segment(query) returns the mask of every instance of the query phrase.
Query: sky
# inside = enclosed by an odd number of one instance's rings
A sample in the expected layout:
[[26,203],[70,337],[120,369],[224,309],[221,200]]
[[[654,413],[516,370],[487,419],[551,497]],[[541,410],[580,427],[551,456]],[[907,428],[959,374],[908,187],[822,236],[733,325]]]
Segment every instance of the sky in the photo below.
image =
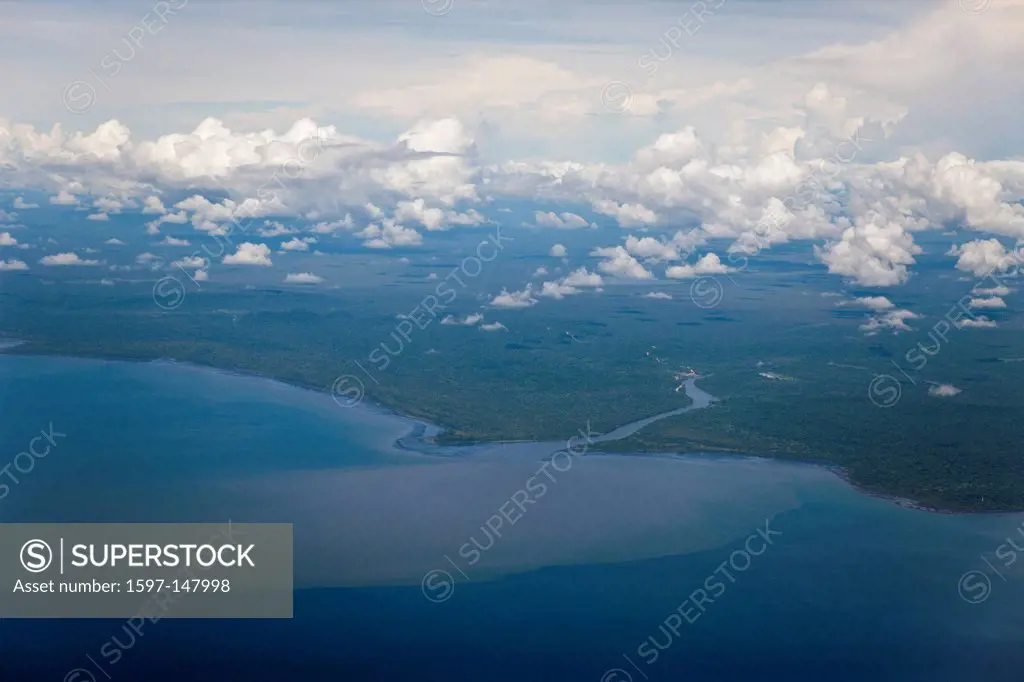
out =
[[[139,212],[141,228],[159,236],[161,225],[191,223],[198,232],[215,233],[239,216],[293,221],[297,233],[350,232],[370,249],[413,248],[438,231],[477,228],[500,218],[488,209],[497,198],[563,204],[566,211],[537,211],[533,225],[549,230],[592,229],[596,219],[614,221],[622,234],[596,257],[596,269],[611,278],[688,277],[723,269],[727,253],[753,254],[789,242],[807,243],[807,252],[843,280],[881,289],[902,286],[914,273],[920,231],[962,232],[949,251],[950,266],[975,277],[1011,268],[1024,230],[1024,129],[1018,123],[1024,96],[1024,0],[710,0],[696,1],[383,0],[230,2],[215,0],[132,1],[7,0],[0,9],[0,188],[16,199],[1,208],[12,225],[36,204],[90,211],[98,223],[111,214]],[[701,245],[728,239],[724,254],[700,251]]]

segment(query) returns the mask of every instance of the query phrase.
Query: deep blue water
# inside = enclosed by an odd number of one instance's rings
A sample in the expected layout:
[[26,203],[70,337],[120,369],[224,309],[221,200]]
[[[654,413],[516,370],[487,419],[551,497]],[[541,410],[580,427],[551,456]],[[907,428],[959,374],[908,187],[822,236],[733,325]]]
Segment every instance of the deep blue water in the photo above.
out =
[[[494,537],[480,528],[538,473],[558,444],[497,445],[413,452],[392,447],[413,423],[365,408],[340,409],[330,397],[268,381],[168,363],[137,364],[69,359],[0,356],[0,469],[49,423],[66,437],[0,500],[0,521],[285,521],[295,523],[296,578],[295,619],[277,621],[162,621],[146,625],[134,643],[119,621],[0,621],[0,680],[89,680],[86,670],[95,680],[261,680],[628,681],[652,680],[735,681],[1019,681],[1024,679],[1024,558],[1008,568],[996,563],[995,550],[1011,536],[1024,543],[1024,515],[956,516],[925,513],[859,494],[822,468],[744,458],[607,456],[590,453],[562,462],[516,522]],[[660,629],[673,611],[765,524],[778,536],[712,600],[693,622]],[[983,603],[970,604],[958,595],[958,579],[970,570],[988,570],[993,590]],[[444,570],[455,581],[441,592],[421,587],[424,574]],[[474,540],[486,549],[472,565],[461,549]],[[99,653],[115,636],[122,655],[117,663]],[[1002,569],[1002,579],[986,568],[985,557]]]

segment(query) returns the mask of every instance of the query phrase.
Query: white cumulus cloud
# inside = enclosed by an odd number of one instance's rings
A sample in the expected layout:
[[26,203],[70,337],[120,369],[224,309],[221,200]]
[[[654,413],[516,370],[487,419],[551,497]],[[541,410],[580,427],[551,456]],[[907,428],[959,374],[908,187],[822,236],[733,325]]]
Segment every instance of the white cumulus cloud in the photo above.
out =
[[225,256],[223,260],[223,264],[246,265],[271,266],[270,249],[267,245],[248,242],[244,242],[238,246],[236,253]]
[[972,308],[983,309],[1003,309],[1007,307],[1005,301],[1001,298],[993,296],[994,297],[982,298],[971,298],[968,305]]
[[696,263],[669,267],[666,271],[666,276],[675,279],[683,279],[701,276],[719,274],[728,274],[732,269],[722,263],[719,257],[715,253],[711,252],[698,259]]
[[478,313],[471,313],[461,320],[451,315],[447,315],[442,319],[441,324],[446,325],[471,326],[477,325],[479,323],[483,321],[483,315]]
[[497,308],[518,309],[527,308],[537,304],[537,300],[533,295],[533,291],[531,285],[527,285],[524,290],[510,292],[504,287],[499,294],[490,301],[490,305]]
[[887,310],[894,308],[894,304],[887,297],[881,296],[869,296],[862,297],[848,301],[841,302],[836,305],[845,306],[856,306],[878,311]]
[[950,397],[955,396],[962,392],[962,390],[950,384],[932,384],[928,390],[928,394],[934,397]]
[[298,273],[291,273],[287,274],[284,281],[287,283],[308,284],[315,284],[323,282],[323,278],[310,272],[302,272]]
[[978,277],[986,276],[999,272],[1003,272],[1019,264],[1018,255],[1008,250],[995,238],[983,240],[976,240],[951,248],[947,255],[958,256],[956,267],[960,271],[968,272]]
[[74,265],[85,266],[95,266],[101,264],[96,260],[81,259],[75,252],[65,252],[44,256],[39,262],[45,266],[70,266]]
[[597,265],[600,271],[615,277],[626,279],[647,280],[654,279],[654,275],[622,246],[600,247],[593,250],[590,254],[604,259]]
[[557,229],[573,229],[596,228],[596,224],[590,223],[579,215],[569,212],[560,213],[535,211],[534,216],[536,226]]

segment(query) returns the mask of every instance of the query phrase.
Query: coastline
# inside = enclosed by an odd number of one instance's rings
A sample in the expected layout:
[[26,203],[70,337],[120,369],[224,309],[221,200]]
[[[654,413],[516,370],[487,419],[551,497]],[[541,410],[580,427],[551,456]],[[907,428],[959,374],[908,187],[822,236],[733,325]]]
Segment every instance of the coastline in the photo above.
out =
[[994,515],[1012,513],[1016,512],[980,511],[961,511],[950,509],[944,509],[925,504],[908,498],[870,489],[856,482],[845,467],[829,466],[827,468],[852,488],[861,494],[890,502],[906,509],[944,515]]
[[[361,392],[354,405],[344,406],[333,395],[332,387],[328,387],[287,380],[252,370],[227,368],[171,358],[137,358],[97,355],[71,355],[55,353],[18,351],[29,342],[19,341],[10,345],[0,345],[0,355],[46,358],[50,357],[96,361],[137,363],[144,364],[167,363],[226,375],[259,379],[331,396],[341,409],[364,409],[412,423],[409,432],[391,442],[394,449],[432,456],[440,456],[436,448],[456,448],[507,443],[536,443],[559,442],[555,440],[488,441],[456,438],[442,443],[437,441],[458,427],[451,425],[439,424],[376,401]],[[943,515],[990,515],[1023,513],[1024,510],[977,510],[935,506],[892,492],[872,489],[857,482],[846,467],[820,462],[786,459],[781,457],[744,454],[737,451],[716,451],[712,449],[690,452],[671,450],[628,453],[601,449],[599,443],[618,441],[636,433],[646,426],[662,419],[711,406],[720,400],[696,387],[695,382],[702,377],[698,376],[686,380],[686,395],[691,401],[691,405],[655,415],[619,426],[601,435],[593,441],[596,446],[590,455],[599,454],[607,456],[660,456],[675,458],[698,455],[703,456],[763,459],[769,461],[786,462],[826,469],[858,493],[888,502],[905,509]],[[691,394],[691,386],[701,398],[700,405]],[[617,432],[624,432],[619,437],[607,438]]]

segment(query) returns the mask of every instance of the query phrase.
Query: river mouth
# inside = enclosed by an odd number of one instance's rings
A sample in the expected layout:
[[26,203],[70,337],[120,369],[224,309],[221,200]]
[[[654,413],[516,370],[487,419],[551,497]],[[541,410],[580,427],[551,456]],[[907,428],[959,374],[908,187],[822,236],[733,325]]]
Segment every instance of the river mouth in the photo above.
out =
[[583,425],[563,443],[552,441],[505,441],[476,443],[472,445],[451,445],[439,446],[432,440],[443,431],[438,426],[415,420],[409,433],[395,441],[395,447],[428,455],[450,457],[463,455],[496,445],[505,446],[535,445],[553,448],[551,453],[567,448],[574,453],[587,451],[591,445],[620,441],[630,437],[649,425],[662,420],[711,406],[720,400],[695,385],[701,376],[687,378],[680,386],[691,401],[691,405],[663,412],[625,424],[603,434],[592,432],[589,424]]
[[633,435],[648,425],[667,418],[710,407],[713,403],[718,402],[717,398],[696,386],[696,381],[703,377],[693,376],[682,383],[686,396],[692,401],[691,405],[662,413],[621,426],[608,433],[593,439],[595,443],[611,442],[625,439]]

